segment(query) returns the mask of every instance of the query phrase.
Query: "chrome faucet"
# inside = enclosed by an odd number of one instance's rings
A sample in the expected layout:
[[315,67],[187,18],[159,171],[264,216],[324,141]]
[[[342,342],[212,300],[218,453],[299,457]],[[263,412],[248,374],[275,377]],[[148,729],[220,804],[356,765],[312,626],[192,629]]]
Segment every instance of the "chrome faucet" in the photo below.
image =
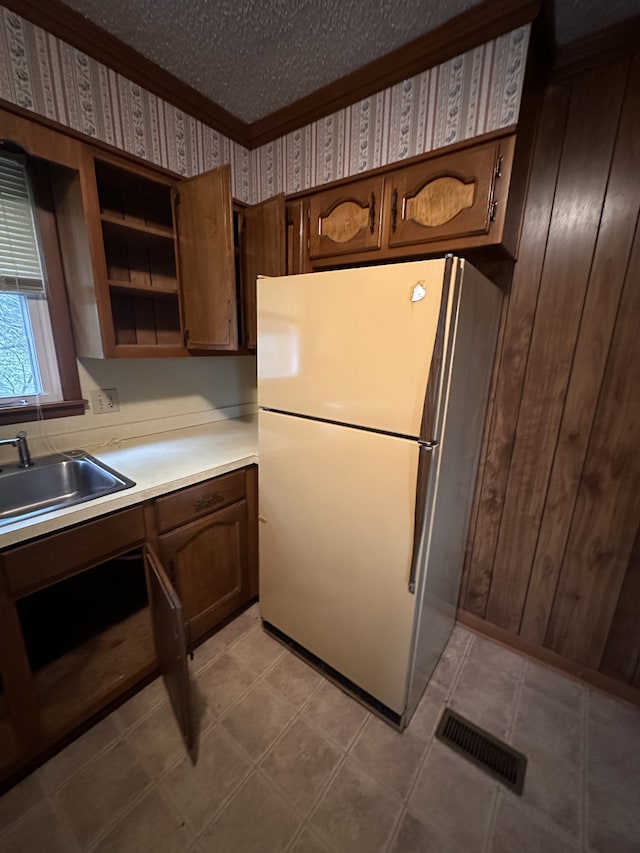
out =
[[27,468],[33,465],[27,443],[27,435],[25,431],[18,431],[16,438],[4,439],[0,439],[0,446],[5,445],[11,445],[17,448],[20,460],[19,468]]

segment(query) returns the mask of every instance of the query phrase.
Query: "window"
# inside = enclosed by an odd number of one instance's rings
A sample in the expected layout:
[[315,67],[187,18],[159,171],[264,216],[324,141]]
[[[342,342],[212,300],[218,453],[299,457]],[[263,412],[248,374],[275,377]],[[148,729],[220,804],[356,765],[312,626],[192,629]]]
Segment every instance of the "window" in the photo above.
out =
[[0,423],[72,414],[84,411],[78,381],[51,195],[48,165],[42,161],[0,152]]

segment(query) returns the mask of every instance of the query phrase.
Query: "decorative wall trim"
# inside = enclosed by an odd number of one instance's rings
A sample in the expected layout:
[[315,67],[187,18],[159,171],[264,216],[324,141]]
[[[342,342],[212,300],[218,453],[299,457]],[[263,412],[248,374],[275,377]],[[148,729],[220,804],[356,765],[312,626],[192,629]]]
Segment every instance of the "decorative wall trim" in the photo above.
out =
[[58,0],[5,0],[4,6],[35,25],[110,68],[117,68],[121,75],[236,142],[246,147],[249,143],[249,126],[215,103],[95,24],[85,17]]
[[137,52],[59,0],[5,0],[4,6],[97,61],[111,68],[117,68],[121,75],[243,146],[251,149],[267,143],[388,87],[533,21],[539,13],[541,0],[511,0],[507,5],[501,0],[485,0],[434,30],[261,120],[247,124]]
[[132,81],[0,5],[0,98],[181,175],[190,176],[229,162],[232,166],[234,196],[245,203],[255,203],[280,192],[293,193],[384,165],[516,123],[523,83],[530,26],[524,26],[301,128],[251,151]]
[[463,54],[534,21],[540,12],[541,0],[517,0],[507,3],[502,0],[486,0],[426,34],[288,106],[248,126],[250,148],[261,146],[349,106],[355,102],[372,97],[381,91]]
[[290,133],[251,152],[252,183],[256,202],[280,192],[292,193],[354,175],[517,123],[528,48],[529,30],[527,25],[465,53],[311,124]]
[[10,11],[0,6],[0,98],[66,126],[91,138],[100,140],[179,174],[189,176],[228,163],[232,164],[235,197],[246,202],[251,201],[249,153],[247,149],[135,83]]

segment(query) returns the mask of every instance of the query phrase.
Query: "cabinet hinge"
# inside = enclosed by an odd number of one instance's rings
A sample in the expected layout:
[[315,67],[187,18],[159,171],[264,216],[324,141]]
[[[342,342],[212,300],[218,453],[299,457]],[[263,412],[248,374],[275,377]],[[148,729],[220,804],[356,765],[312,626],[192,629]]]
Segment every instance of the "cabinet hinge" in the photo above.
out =
[[496,210],[498,205],[497,201],[493,200],[490,205],[489,218],[491,222],[494,222],[496,217]]
[[184,328],[183,337],[185,348],[188,344],[188,343],[190,335],[189,329]]
[[174,197],[174,202],[175,206],[179,205],[180,203],[180,193],[177,191],[176,190]]
[[497,160],[494,173],[496,178],[498,178],[502,176],[502,167],[503,159],[502,155],[500,155]]

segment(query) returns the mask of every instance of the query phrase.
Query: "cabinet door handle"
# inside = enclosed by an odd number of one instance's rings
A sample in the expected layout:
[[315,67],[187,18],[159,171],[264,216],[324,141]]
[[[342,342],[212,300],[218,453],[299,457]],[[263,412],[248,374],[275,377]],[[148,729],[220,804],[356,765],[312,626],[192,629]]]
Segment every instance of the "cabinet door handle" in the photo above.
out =
[[373,191],[370,196],[369,219],[369,229],[371,234],[373,234],[375,229],[376,202],[375,194]]
[[398,192],[395,188],[392,195],[391,216],[391,229],[395,234],[397,223],[397,218],[398,208],[397,204],[398,200]]
[[211,495],[200,498],[194,501],[193,505],[194,511],[199,511],[215,505],[224,501],[224,494],[217,492]]

